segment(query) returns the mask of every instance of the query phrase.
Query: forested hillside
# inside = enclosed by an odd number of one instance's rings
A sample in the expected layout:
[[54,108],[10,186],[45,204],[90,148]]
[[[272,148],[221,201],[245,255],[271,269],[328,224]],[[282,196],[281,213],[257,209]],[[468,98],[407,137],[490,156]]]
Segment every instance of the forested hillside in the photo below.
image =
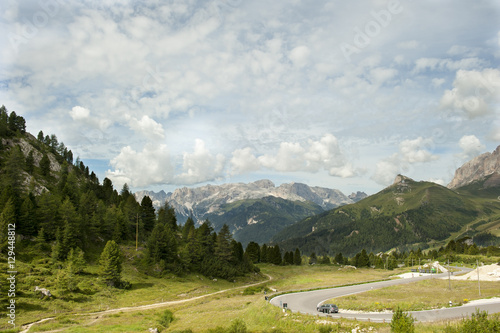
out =
[[[489,239],[487,246],[491,243],[491,239],[496,237],[480,230],[475,231],[474,227],[482,225],[497,225],[500,219],[500,202],[496,197],[482,198],[465,191],[463,195],[434,183],[426,182],[417,182],[399,175],[397,181],[391,186],[357,203],[344,206],[322,214],[307,218],[285,229],[274,237],[273,241],[286,249],[293,249],[298,246],[305,253],[335,254],[341,252],[350,256],[364,249],[370,252],[387,251],[395,247],[402,251],[419,247],[426,250],[434,241],[444,241],[454,233],[461,237],[479,235],[476,240]],[[469,233],[459,233],[464,227]],[[475,224],[466,227],[470,222]]]
[[[68,266],[68,257],[79,252],[84,262],[96,263],[106,244],[112,241],[119,245],[139,246],[137,267],[149,274],[160,276],[165,272],[183,273],[191,271],[202,272],[206,275],[228,279],[256,270],[246,257],[241,244],[234,241],[227,227],[223,227],[219,233],[215,233],[209,221],[196,228],[190,220],[181,228],[177,223],[174,210],[166,204],[156,213],[150,198],[146,196],[138,203],[126,184],[118,193],[108,178],[100,182],[96,175],[65,146],[63,142],[59,142],[55,134],[45,135],[41,130],[36,137],[26,132],[26,123],[24,118],[2,106],[0,110],[0,241],[1,259],[5,264],[8,251],[15,250],[17,260],[28,262],[36,259],[50,258],[56,270]],[[8,237],[8,225],[15,225],[15,236]]]

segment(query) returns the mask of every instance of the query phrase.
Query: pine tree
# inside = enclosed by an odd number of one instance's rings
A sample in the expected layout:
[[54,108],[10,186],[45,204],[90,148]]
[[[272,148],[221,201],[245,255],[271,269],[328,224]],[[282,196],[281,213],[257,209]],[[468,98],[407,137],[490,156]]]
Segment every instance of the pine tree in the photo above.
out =
[[299,250],[297,247],[294,253],[294,256],[293,261],[294,261],[294,265],[301,265],[302,261],[301,255]]
[[251,242],[247,245],[245,253],[247,254],[249,258],[252,263],[256,263],[260,262],[260,249],[259,245],[255,242]]
[[282,261],[281,251],[278,245],[274,245],[276,246],[270,248],[270,256],[269,261],[273,264],[277,265],[281,265]]
[[108,241],[101,254],[99,262],[100,268],[100,275],[105,281],[107,285],[114,287],[118,287],[121,281],[122,261],[122,256],[121,251],[119,247],[114,240]]
[[324,255],[321,259],[319,263],[324,265],[328,265],[331,264],[330,258],[326,255]]
[[194,219],[193,221],[192,217],[188,217],[182,229],[182,239],[185,241],[187,241],[190,231],[191,233],[191,228],[194,228]]
[[0,252],[2,252],[6,249],[8,237],[8,229],[9,225],[16,225],[16,216],[14,203],[13,199],[9,199],[6,204],[0,216]]
[[82,273],[84,270],[86,263],[84,256],[84,252],[78,247],[74,248],[72,248],[69,252],[67,259],[67,266],[72,273],[77,274]]
[[34,170],[34,159],[33,150],[29,150],[31,151],[29,152],[25,162],[26,167],[26,171],[30,174],[32,174]]
[[37,229],[36,222],[37,224],[35,213],[36,215],[36,210],[34,202],[35,196],[31,195],[26,197],[20,207],[18,233],[27,236],[35,236]]
[[362,249],[362,251],[356,255],[356,262],[355,266],[358,267],[370,267],[370,262],[369,257],[365,249]]
[[334,259],[336,263],[340,265],[344,264],[344,258],[341,252],[339,252],[335,257]]
[[153,229],[155,225],[156,217],[155,211],[151,198],[148,196],[144,196],[141,202],[140,211],[140,217],[145,232],[150,233]]
[[265,244],[263,244],[261,250],[261,254],[260,261],[264,263],[267,263],[268,261],[268,246]]
[[51,165],[50,161],[47,155],[45,154],[44,153],[39,163],[41,172],[43,176],[48,176],[50,175]]
[[310,265],[318,263],[317,262],[317,257],[315,252],[312,252],[309,259],[309,263]]
[[215,254],[222,262],[227,263],[231,260],[232,254],[232,245],[231,247],[232,236],[229,230],[229,228],[225,223],[217,235],[217,241],[215,247]]

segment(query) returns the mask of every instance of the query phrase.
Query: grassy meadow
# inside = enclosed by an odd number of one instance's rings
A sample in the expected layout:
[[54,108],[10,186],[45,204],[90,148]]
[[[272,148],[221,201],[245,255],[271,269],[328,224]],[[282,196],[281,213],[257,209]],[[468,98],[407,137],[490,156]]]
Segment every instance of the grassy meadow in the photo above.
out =
[[[148,332],[149,328],[157,327],[162,332],[242,332],[242,324],[250,332],[350,332],[357,327],[357,332],[390,332],[389,325],[355,321],[344,319],[340,320],[285,312],[265,301],[264,292],[268,295],[282,292],[312,289],[385,279],[408,270],[399,269],[392,271],[372,269],[347,269],[332,265],[275,266],[268,264],[260,264],[261,273],[231,282],[220,279],[216,281],[195,274],[178,277],[173,275],[157,278],[145,275],[135,270],[132,265],[124,265],[123,278],[131,283],[132,287],[128,290],[112,289],[98,282],[97,267],[89,266],[80,278],[78,291],[64,294],[54,288],[52,299],[40,299],[33,291],[35,284],[52,288],[54,277],[49,274],[50,267],[47,262],[47,268],[40,264],[33,268],[26,264],[19,266],[21,292],[18,298],[17,327],[13,332],[19,332],[21,325],[49,317],[53,319],[33,325],[28,332]],[[399,286],[403,290],[391,290],[385,293],[371,295],[383,290],[354,295],[358,299],[334,300],[343,308],[355,308],[355,302],[368,304],[367,311],[405,303],[398,300],[409,298],[408,293],[416,294],[427,288],[432,296],[442,295],[448,302],[447,280],[427,280],[418,285]],[[430,325],[416,324],[417,332],[441,332],[448,323],[443,322]],[[477,292],[472,286],[462,285],[457,281],[452,281],[452,287],[463,302],[465,289]],[[482,295],[494,296],[495,285],[481,284]],[[143,306],[161,302],[169,302],[150,309]],[[184,302],[174,302],[195,297],[199,298]],[[165,323],[166,312],[170,312],[170,319]],[[7,329],[6,322],[2,322],[0,329]],[[466,295],[471,301],[474,295]]]

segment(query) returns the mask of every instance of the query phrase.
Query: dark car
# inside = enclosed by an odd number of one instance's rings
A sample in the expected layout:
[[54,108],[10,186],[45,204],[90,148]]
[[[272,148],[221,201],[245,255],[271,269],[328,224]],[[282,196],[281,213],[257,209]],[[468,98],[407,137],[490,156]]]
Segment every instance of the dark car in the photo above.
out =
[[318,312],[329,313],[338,313],[338,309],[337,305],[333,304],[323,304],[316,308]]

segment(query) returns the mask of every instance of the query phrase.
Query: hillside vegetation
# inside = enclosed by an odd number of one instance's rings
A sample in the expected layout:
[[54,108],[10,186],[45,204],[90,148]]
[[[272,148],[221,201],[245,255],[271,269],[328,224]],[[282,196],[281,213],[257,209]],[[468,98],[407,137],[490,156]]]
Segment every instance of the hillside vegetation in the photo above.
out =
[[[353,255],[363,248],[370,252],[387,251],[395,247],[402,251],[415,247],[428,248],[433,242],[446,240],[454,233],[460,234],[459,231],[470,224],[482,221],[488,223],[498,221],[500,210],[500,201],[491,195],[494,190],[490,189],[483,191],[481,196],[475,196],[476,190],[472,187],[456,192],[432,182],[417,182],[403,176],[398,176],[398,181],[380,192],[354,204],[344,206],[303,220],[285,229],[274,237],[272,241],[286,248],[298,248],[307,253],[318,253],[333,254],[341,252],[348,255]],[[474,232],[475,236],[481,232]]]
[[[35,287],[50,288],[54,294],[61,297],[65,294],[68,302],[80,293],[95,293],[105,286],[126,289],[135,287],[123,277],[123,263],[126,257],[131,261],[132,269],[151,277],[180,276],[192,273],[201,273],[207,277],[231,280],[258,271],[245,254],[241,243],[235,241],[226,225],[217,234],[208,220],[197,228],[191,220],[181,227],[177,223],[174,210],[165,203],[156,213],[148,196],[138,203],[125,184],[119,193],[107,177],[101,182],[78,157],[74,162],[72,153],[54,134],[45,136],[41,130],[36,137],[26,132],[25,119],[1,106],[0,114],[0,279],[6,281],[8,271],[17,271],[16,297],[33,291]],[[2,283],[0,301],[2,308],[9,301],[6,283]],[[95,284],[82,277],[90,273]],[[135,253],[125,253],[127,248],[136,248]]]

